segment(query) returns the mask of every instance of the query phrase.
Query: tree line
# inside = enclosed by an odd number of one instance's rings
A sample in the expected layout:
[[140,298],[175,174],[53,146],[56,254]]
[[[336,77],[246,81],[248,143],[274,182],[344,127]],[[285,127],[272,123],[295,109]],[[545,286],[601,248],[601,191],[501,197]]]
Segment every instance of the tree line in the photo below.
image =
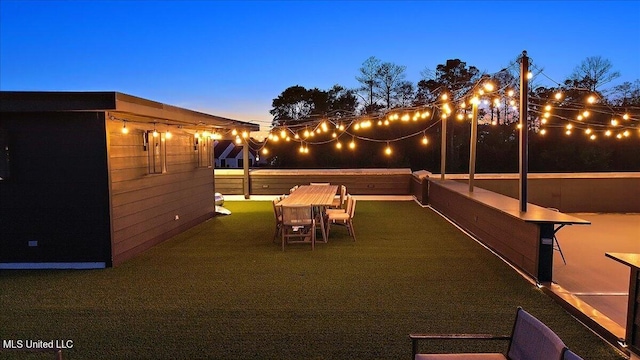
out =
[[[434,70],[426,69],[421,72],[422,78],[415,84],[406,80],[406,67],[389,62],[382,61],[373,56],[363,62],[355,77],[359,84],[357,88],[349,89],[338,84],[327,90],[315,88],[309,89],[296,85],[286,89],[272,101],[273,129],[295,129],[311,127],[328,118],[333,124],[357,118],[378,117],[395,109],[432,108],[431,122],[437,122],[444,109],[437,106],[443,94],[447,94],[453,102],[460,101],[482,80],[489,80],[497,89],[490,100],[479,108],[479,120],[476,168],[478,172],[518,172],[518,129],[513,125],[519,121],[519,111],[513,108],[519,89],[519,70],[517,64],[488,75],[458,59],[449,59]],[[529,93],[529,166],[531,172],[596,171],[640,171],[640,131],[638,127],[640,116],[640,79],[608,88],[604,87],[620,76],[610,61],[599,56],[584,59],[562,83],[547,87],[530,82]],[[379,127],[375,129],[378,141],[358,141],[355,149],[337,149],[331,139],[313,142],[313,154],[306,155],[298,153],[299,141],[282,142],[269,145],[268,162],[270,166],[284,168],[333,168],[408,167],[414,170],[425,169],[438,172],[440,168],[441,126],[425,126],[424,122],[411,122],[399,127]],[[457,121],[453,119],[447,121],[447,173],[463,173],[468,171],[470,124],[466,117]],[[594,137],[584,136],[582,132],[599,131],[612,124],[612,117],[626,113],[627,119],[620,118],[619,128],[631,129],[632,133],[628,138],[618,139],[601,135],[594,141]],[[422,131],[430,144],[422,146],[416,138],[403,138],[402,134]],[[394,139],[392,156],[384,156],[380,150],[385,138]],[[583,119],[576,120],[575,115],[586,109],[587,97],[595,97]],[[343,139],[354,141],[359,137],[352,131],[341,135]],[[565,123],[575,123],[574,135],[561,128]],[[546,109],[551,102],[553,109],[551,116]],[[554,95],[560,92],[563,98],[554,99]],[[550,128],[543,137],[539,131]]]

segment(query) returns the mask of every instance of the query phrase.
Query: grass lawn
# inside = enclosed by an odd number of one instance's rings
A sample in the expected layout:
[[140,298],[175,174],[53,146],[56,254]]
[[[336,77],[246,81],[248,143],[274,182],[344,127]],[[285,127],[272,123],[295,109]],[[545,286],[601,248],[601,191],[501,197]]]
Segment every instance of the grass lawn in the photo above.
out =
[[[233,214],[214,218],[183,233],[116,268],[100,270],[52,271],[0,271],[0,339],[73,339],[73,348],[64,352],[64,359],[410,359],[411,347],[407,334],[414,332],[475,332],[510,333],[517,306],[521,306],[551,327],[569,347],[586,359],[622,359],[620,355],[512,269],[436,214],[410,201],[386,202],[358,201],[354,223],[358,242],[353,242],[343,227],[332,228],[329,244],[317,244],[315,252],[306,244],[289,245],[284,253],[272,240],[274,221],[270,202],[246,201],[224,203]],[[3,352],[1,358],[26,359],[28,354],[20,352]],[[454,350],[474,350],[463,343]],[[437,351],[443,344],[434,342],[433,346]]]

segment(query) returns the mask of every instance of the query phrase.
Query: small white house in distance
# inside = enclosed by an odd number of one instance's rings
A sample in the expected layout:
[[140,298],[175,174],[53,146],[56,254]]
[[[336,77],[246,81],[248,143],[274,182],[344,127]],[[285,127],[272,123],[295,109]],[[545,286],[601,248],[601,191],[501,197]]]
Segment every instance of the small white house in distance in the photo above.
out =
[[[218,140],[214,142],[214,148],[215,168],[243,168],[243,159],[242,146],[237,146],[233,140]],[[249,167],[253,167],[257,165],[264,164],[264,161],[257,156],[259,156],[257,151],[253,149],[249,149]]]

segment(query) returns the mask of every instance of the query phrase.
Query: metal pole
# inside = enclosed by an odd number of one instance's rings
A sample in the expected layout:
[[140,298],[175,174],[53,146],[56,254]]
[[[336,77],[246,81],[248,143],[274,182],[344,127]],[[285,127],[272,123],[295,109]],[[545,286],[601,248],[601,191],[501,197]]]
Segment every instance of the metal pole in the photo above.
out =
[[525,212],[527,211],[527,183],[528,161],[528,81],[528,74],[529,60],[527,56],[527,52],[523,51],[521,58],[520,75],[520,130],[519,153],[520,162],[519,189],[520,211]]
[[250,191],[249,162],[249,145],[247,139],[243,139],[243,173],[244,195],[245,199],[250,199]]
[[446,164],[446,131],[447,123],[446,119],[447,119],[446,115],[441,120],[442,124],[441,137],[442,135],[441,142],[441,180],[445,180]]
[[478,118],[478,108],[477,99],[472,99],[472,114],[471,131],[470,140],[470,149],[469,172],[469,192],[473,192],[474,186],[474,181],[476,158],[477,132]]

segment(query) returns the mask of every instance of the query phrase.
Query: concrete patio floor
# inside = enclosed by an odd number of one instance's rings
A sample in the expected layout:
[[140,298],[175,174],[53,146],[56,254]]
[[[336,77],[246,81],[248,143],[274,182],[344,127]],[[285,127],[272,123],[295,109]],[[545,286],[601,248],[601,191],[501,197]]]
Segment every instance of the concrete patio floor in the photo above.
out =
[[606,252],[640,253],[640,214],[594,214],[576,213],[571,215],[590,221],[592,225],[580,226],[566,226],[556,234],[567,263],[564,264],[559,252],[554,252],[553,282],[584,304],[577,304],[586,311],[591,318],[618,337],[623,338],[626,324],[629,283],[629,268],[605,256]]

